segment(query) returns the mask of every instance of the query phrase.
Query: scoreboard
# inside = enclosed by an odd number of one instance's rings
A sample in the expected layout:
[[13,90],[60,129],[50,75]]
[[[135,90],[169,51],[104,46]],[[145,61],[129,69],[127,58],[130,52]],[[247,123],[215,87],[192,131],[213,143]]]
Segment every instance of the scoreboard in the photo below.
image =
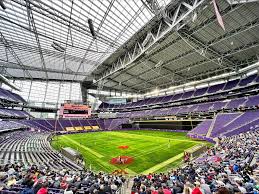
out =
[[89,118],[91,115],[91,107],[87,105],[80,104],[64,103],[62,103],[59,112],[59,117],[62,118]]

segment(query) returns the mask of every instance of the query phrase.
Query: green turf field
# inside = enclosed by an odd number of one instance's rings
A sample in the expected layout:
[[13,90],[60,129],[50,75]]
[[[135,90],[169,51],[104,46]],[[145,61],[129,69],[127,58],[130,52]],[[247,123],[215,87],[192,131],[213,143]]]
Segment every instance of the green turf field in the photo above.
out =
[[[199,141],[194,141],[186,137],[186,133],[167,132],[155,131],[140,130],[136,131],[116,131],[108,132],[88,133],[84,133],[67,135],[57,136],[51,145],[56,149],[60,149],[61,146],[66,147],[71,147],[79,151],[84,157],[87,168],[91,165],[91,168],[96,171],[102,171],[111,172],[119,168],[109,163],[111,158],[121,155],[125,155],[134,157],[134,162],[130,165],[125,167],[130,174],[156,172],[164,171],[176,166],[182,161],[183,151],[198,144],[203,143]],[[124,151],[117,148],[121,145],[127,145],[130,147]]]

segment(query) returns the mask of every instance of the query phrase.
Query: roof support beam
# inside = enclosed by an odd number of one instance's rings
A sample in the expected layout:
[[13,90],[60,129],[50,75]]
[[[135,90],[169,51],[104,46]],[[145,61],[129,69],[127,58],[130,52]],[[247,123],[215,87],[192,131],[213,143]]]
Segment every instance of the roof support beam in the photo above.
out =
[[[32,10],[47,17],[64,25],[69,26],[69,16],[64,12],[58,10],[53,7],[49,4],[43,1],[36,1],[26,0],[29,1],[32,6],[31,7]],[[87,26],[85,24],[72,18],[70,23],[71,27],[71,28],[77,31],[90,37],[92,37],[88,28],[83,26]],[[111,45],[118,46],[120,45],[114,45],[114,42],[107,37],[106,35],[102,34],[97,34],[97,35],[99,41],[108,44],[106,45]],[[26,7],[26,3],[25,5],[22,1],[16,0],[12,0],[16,3],[22,6]]]
[[[85,76],[85,73],[83,72],[77,72],[65,71],[67,70],[63,71],[59,70],[50,68],[46,68],[46,70],[47,72],[56,73],[66,74],[71,75],[71,74],[76,75]],[[0,58],[0,67],[8,68],[13,69],[21,69],[21,66],[20,68],[19,64],[7,61],[1,60]],[[35,71],[42,71],[42,68],[33,66],[24,65],[24,67],[26,70]]]
[[[231,31],[219,37],[212,40],[208,43],[204,45],[204,48],[208,48],[219,43],[224,40],[228,39],[234,36],[238,35],[247,31],[247,30],[251,30],[251,29],[259,26],[259,20],[257,19],[253,21],[252,22],[245,25],[237,29]],[[164,66],[168,65],[172,63],[174,63],[186,57],[195,53],[197,51],[193,50],[191,50],[178,56],[173,59],[169,60],[162,64],[162,66]],[[191,34],[193,34],[192,32]],[[170,44],[172,44],[171,42]]]
[[[0,15],[0,19],[4,20],[10,23],[20,27],[21,28],[28,31],[28,32],[35,33],[33,30],[28,27],[9,19],[9,18],[4,17]],[[89,49],[84,48],[80,46],[69,44],[68,45],[68,46],[79,49],[84,51],[88,51],[92,53],[108,53],[106,52],[100,51]],[[38,31],[38,35],[53,41],[58,42],[64,44],[66,43],[62,41],[62,40],[54,38],[54,37],[46,35],[46,34],[39,32]],[[7,33],[9,32],[7,29]]]
[[[38,47],[36,46],[31,45],[19,42],[13,41],[8,39],[7,42],[8,40],[9,45],[13,48],[15,48],[19,50],[29,51],[34,53],[38,53]],[[62,58],[63,60],[64,55],[63,53],[55,51],[56,50],[51,50],[43,48],[42,47],[42,51],[43,55],[48,56]],[[66,55],[66,60],[71,60],[79,62],[83,59],[80,57],[75,56],[67,54]],[[95,61],[89,60],[84,60],[85,63],[95,63]]]
[[110,79],[112,78],[107,78],[108,83],[109,82],[112,82],[116,84],[112,87],[119,85],[120,85],[126,88],[130,88],[130,90],[125,90],[128,91],[133,91],[138,93],[139,91],[133,88],[131,88],[131,87],[117,81]]
[[[15,77],[15,80],[23,80],[38,81],[47,81],[60,82],[61,80],[60,79],[56,79],[50,78],[47,80],[44,78],[35,78],[29,79],[25,77],[26,78],[22,77]],[[76,80],[72,80],[66,79],[61,81],[63,82],[70,82],[75,83],[79,83],[82,81]],[[7,78],[13,79],[13,77],[8,77],[10,76],[6,75]]]
[[[135,63],[139,58],[143,56],[144,53],[153,47],[160,41],[164,38],[164,36],[168,34],[173,30],[178,30],[183,27],[186,21],[185,21],[190,14],[205,2],[205,0],[193,0],[191,5],[189,2],[191,1],[186,2],[184,2],[188,4],[193,8],[191,9],[186,10],[186,6],[183,3],[184,1],[180,3],[175,11],[177,11],[177,9],[180,9],[175,16],[174,15],[175,19],[174,22],[172,19],[172,23],[168,24],[166,28],[158,35],[158,34],[153,35],[154,39],[152,39],[148,45],[142,48],[138,54],[133,56],[130,52],[126,53],[126,55],[130,56],[128,60],[127,60],[121,64],[116,62],[114,63],[113,68],[104,73],[97,81],[98,82],[110,76],[115,73],[115,72],[120,71],[131,66],[135,65]],[[137,43],[137,44],[142,45],[142,43],[138,42]]]
[[[247,24],[239,29],[234,30],[228,33],[223,35],[220,39],[216,39],[208,44],[211,44],[205,46],[211,46],[225,39],[242,32],[257,26],[257,21],[254,21],[249,24]],[[149,55],[154,55],[161,51],[162,50],[166,49],[167,47],[180,40],[181,39],[180,37],[178,38],[172,42],[170,42],[154,52],[151,51],[158,45],[156,45],[149,50],[145,51],[147,55],[140,59],[144,59],[149,57]],[[199,31],[212,23],[216,21],[216,16],[212,16],[212,17],[193,29],[190,30],[190,34],[193,34]],[[244,5],[233,5],[235,6],[230,6],[225,9],[221,11],[222,17],[225,16],[242,7]],[[163,67],[171,63],[181,59],[187,56],[188,55],[195,53],[195,51],[189,51],[176,58],[165,62],[160,66]],[[125,56],[129,55],[128,54],[124,56],[123,65],[123,69],[119,69],[118,71],[122,71],[126,72],[127,69],[129,69],[133,67],[139,63],[135,63],[131,65],[126,68],[125,64],[130,60],[125,60]],[[173,16],[174,21],[176,21],[177,16],[180,9],[180,5],[177,10],[175,12]],[[159,26],[159,29],[156,36],[156,39],[159,38],[161,25],[162,25],[162,21]],[[115,69],[117,64],[113,63],[110,71],[116,70]],[[135,55],[136,46],[135,46],[133,54]],[[138,43],[137,41],[136,45],[140,45],[139,41]],[[165,69],[173,71],[172,70],[168,68]],[[143,51],[143,48],[141,48],[140,51]],[[145,73],[149,71],[149,70],[145,72],[143,73]]]
[[34,33],[38,47],[39,54],[41,59],[43,70],[44,68],[46,79],[48,79],[48,75],[46,70],[46,66],[42,51],[41,44],[40,46],[40,41],[38,35],[35,22],[33,16],[32,9],[31,11],[31,6],[29,0],[26,0],[27,15],[28,17],[29,27],[33,29],[32,30],[36,33]]
[[[138,75],[134,75],[128,72],[124,72],[129,75],[130,75],[130,76],[141,80],[142,81],[146,81],[146,80],[142,78]],[[124,80],[127,81],[129,80]]]
[[259,0],[227,0],[228,3],[233,5],[234,4],[242,4],[247,3],[258,2]]
[[[205,21],[201,24],[197,26],[192,29],[188,29],[189,35],[192,35],[207,27],[209,25],[213,23],[217,20],[215,15],[214,14],[211,18]],[[222,17],[223,17],[235,11],[243,6],[244,5],[233,5],[235,6],[230,6],[226,8],[227,9],[221,11],[221,13]],[[180,37],[178,37],[178,38],[171,42],[169,42],[158,49],[150,54],[154,55],[158,53],[167,48],[174,43],[175,43],[180,40]]]
[[4,45],[5,47],[11,54],[17,62],[19,66],[20,66],[30,79],[32,79],[32,77],[29,72],[25,67],[24,65],[18,56],[14,51],[12,47],[10,46],[8,42],[5,38],[3,34],[0,31],[0,40]]
[[[233,55],[243,51],[249,49],[257,47],[259,47],[259,43],[257,42],[252,42],[254,43],[250,43],[244,46],[242,46],[238,48],[232,50],[228,52],[222,54],[223,57],[225,57]],[[191,67],[195,67],[203,65],[211,61],[214,61],[218,59],[213,57],[209,59],[211,60],[210,61],[206,60],[206,59],[200,62],[195,63],[185,67],[186,68],[181,68],[181,67],[175,70],[176,73],[183,72],[181,71],[186,71],[187,69]],[[242,66],[252,64],[249,62],[244,61],[246,62],[239,62],[241,63],[237,64],[237,68]],[[143,83],[139,83],[141,84],[136,84],[130,87],[134,87],[145,84]],[[159,77],[155,78],[148,81],[154,81],[160,78]],[[171,76],[171,73],[167,73],[169,74],[163,75],[166,76]],[[148,89],[150,88],[145,88]]]
[[[210,77],[210,75],[214,75],[215,73],[214,71],[212,72],[206,72],[202,74],[197,74],[193,76],[188,78],[188,81],[192,81],[197,80],[200,78],[201,79],[205,79],[200,77],[205,76]],[[256,56],[255,56],[248,59],[247,59],[239,63],[238,66],[239,67],[250,65],[254,63],[258,62],[258,60]],[[158,86],[160,87],[169,86],[167,87],[172,86],[172,82],[164,83]],[[223,71],[227,69],[225,68],[219,68],[216,70],[215,71]],[[179,84],[183,81],[181,80],[179,80],[174,82],[175,84]],[[151,87],[145,89],[147,90],[147,91],[153,88]]]
[[[235,70],[235,62],[234,62],[227,58],[227,56],[223,57],[220,53],[206,45],[206,43],[205,43],[200,40],[199,40],[194,36],[189,35],[187,32],[178,31],[179,36],[183,39],[183,41],[187,44],[192,48],[194,49],[194,52],[198,53],[205,58],[209,60],[211,60],[207,57],[206,56],[206,52],[209,52],[217,58],[221,60],[219,61],[214,61],[212,62],[220,66],[223,66],[222,63],[224,59],[228,64],[227,67],[230,69]],[[196,46],[192,46],[191,43],[194,43],[195,45]]]
[[[155,84],[151,82],[153,81],[147,80],[146,80],[140,77],[142,75],[149,72],[151,70],[149,69],[139,74],[135,75],[131,74],[126,71],[124,73],[129,75],[132,77],[126,80],[123,81],[126,82],[134,78],[140,79],[142,82],[142,84],[148,84],[146,83]],[[171,72],[171,74],[178,76],[182,78],[184,78],[186,77],[178,73],[173,72],[172,70],[166,67],[163,67],[166,70],[170,72]],[[156,62],[150,59],[147,61],[153,62],[151,63],[156,64]],[[162,67],[158,67],[161,68],[162,68]],[[129,85],[128,87],[130,87]]]
[[[178,73],[176,73],[170,69],[166,67],[163,67],[163,62],[162,65],[158,68],[163,68],[170,72],[174,75],[178,76],[182,78],[184,78],[186,77]],[[147,61],[153,62],[151,63],[156,64],[156,62],[150,59]]]
[[[194,39],[193,36],[192,37],[195,41],[195,42],[199,44],[206,50],[211,50],[211,51],[211,53],[216,55],[218,59],[222,57],[222,55],[221,53],[215,53],[210,47],[221,42],[222,41],[238,35],[254,28],[259,26],[259,20],[257,19],[253,21],[248,23],[245,25],[231,31],[213,40],[206,44],[205,43],[201,43],[200,40]],[[161,66],[162,67],[170,71],[174,74],[183,78],[185,77],[178,73],[180,72],[178,72],[172,71],[171,69],[164,67],[166,66],[176,62],[188,56],[196,53],[196,51],[194,50],[190,50],[175,58],[164,62]],[[235,67],[236,63],[234,62],[229,60],[228,59],[229,63],[231,63],[232,66],[231,69],[236,70],[236,69],[232,67]],[[186,68],[182,68],[183,71],[193,66],[189,66]],[[199,65],[205,64],[206,62],[206,60],[205,60]],[[225,54],[224,53],[223,56],[225,56],[225,59],[229,56]],[[143,74],[144,74],[150,70],[147,70],[147,71],[140,73]],[[172,42],[167,43],[169,44],[168,46],[172,44]],[[179,32],[183,31],[181,30],[177,31]],[[195,67],[198,64],[194,64]],[[215,63],[217,63],[218,64],[219,63],[215,61]],[[252,46],[255,46],[253,43]],[[148,80],[145,82],[149,82]],[[180,38],[176,39],[179,40]],[[131,79],[126,80],[127,81]],[[208,59],[211,60],[213,59]]]

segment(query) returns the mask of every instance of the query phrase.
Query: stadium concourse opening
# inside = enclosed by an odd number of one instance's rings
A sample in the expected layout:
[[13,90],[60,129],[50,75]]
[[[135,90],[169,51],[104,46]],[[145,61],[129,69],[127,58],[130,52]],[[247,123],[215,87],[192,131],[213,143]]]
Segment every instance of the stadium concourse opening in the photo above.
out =
[[259,5],[259,0],[97,0],[92,1],[62,0],[26,1],[12,0],[0,0],[0,190],[0,194],[64,194],[164,194],[259,193],[258,173],[259,169]]

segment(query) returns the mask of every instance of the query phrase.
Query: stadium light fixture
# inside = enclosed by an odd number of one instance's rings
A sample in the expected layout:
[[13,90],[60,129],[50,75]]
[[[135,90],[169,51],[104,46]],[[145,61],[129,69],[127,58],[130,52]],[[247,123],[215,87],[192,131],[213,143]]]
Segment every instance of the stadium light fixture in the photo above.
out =
[[7,9],[6,8],[5,3],[4,5],[4,0],[0,0],[0,5],[3,10]]
[[163,65],[163,61],[161,59],[155,66],[155,68],[158,68]]
[[158,95],[160,91],[158,91],[160,90],[156,87],[152,93]]
[[197,16],[198,16],[196,11],[195,11],[192,16],[192,22],[195,22],[197,20]]
[[88,19],[88,23],[91,35],[92,35],[95,40],[96,38],[96,34],[94,28],[92,19]]

